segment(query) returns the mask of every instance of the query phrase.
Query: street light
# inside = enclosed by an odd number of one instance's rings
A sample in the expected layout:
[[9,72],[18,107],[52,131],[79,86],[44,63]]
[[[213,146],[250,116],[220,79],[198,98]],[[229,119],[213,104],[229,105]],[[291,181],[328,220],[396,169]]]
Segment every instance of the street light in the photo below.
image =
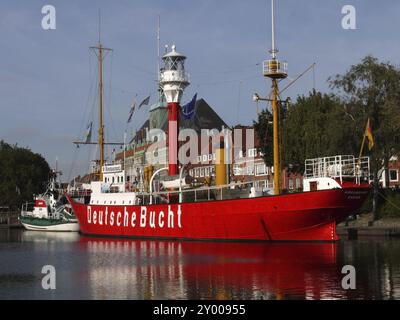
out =
[[161,168],[155,171],[153,175],[151,177],[149,182],[150,184],[149,188],[150,194],[150,206],[152,203],[152,183],[155,176],[160,172],[166,170],[164,171],[168,171],[169,168],[167,167],[163,167],[165,168]]

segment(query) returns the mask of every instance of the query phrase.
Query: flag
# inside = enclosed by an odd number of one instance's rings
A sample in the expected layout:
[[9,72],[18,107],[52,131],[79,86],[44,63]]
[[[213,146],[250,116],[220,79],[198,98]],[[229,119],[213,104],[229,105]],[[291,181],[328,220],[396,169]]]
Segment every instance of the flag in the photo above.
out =
[[370,119],[368,118],[367,124],[365,132],[365,136],[367,137],[368,141],[368,149],[371,150],[374,145],[374,141],[372,133],[372,129],[370,123]]
[[142,101],[139,105],[138,109],[142,108],[141,107],[141,106],[148,105],[150,100],[150,95]]
[[127,122],[128,123],[130,122],[135,109],[135,107],[136,101],[133,101],[130,111],[129,116]]
[[182,113],[184,117],[185,121],[186,120],[192,119],[195,113],[195,107],[197,96],[197,92],[193,97],[191,101],[183,106],[182,109]]
[[92,128],[92,123],[91,121],[87,128],[86,133],[85,143],[89,143],[91,142]]

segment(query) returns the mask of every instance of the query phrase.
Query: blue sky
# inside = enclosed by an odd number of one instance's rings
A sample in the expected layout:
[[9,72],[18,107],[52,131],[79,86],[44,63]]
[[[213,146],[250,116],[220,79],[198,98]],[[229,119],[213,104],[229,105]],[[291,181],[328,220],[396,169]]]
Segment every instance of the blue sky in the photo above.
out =
[[[251,99],[253,93],[268,94],[270,84],[262,75],[260,63],[269,58],[270,40],[270,0],[199,0],[193,1],[175,0],[67,1],[51,0],[41,1],[3,0],[0,4],[0,111],[0,139],[26,147],[44,155],[52,166],[57,156],[65,179],[86,171],[95,149],[82,147],[78,152],[72,142],[82,136],[86,126],[92,117],[96,122],[95,91],[96,58],[87,48],[97,43],[98,9],[102,11],[102,42],[115,50],[104,63],[106,133],[109,140],[122,140],[131,102],[137,93],[139,100],[152,93],[152,103],[156,96],[157,43],[156,38],[157,15],[161,15],[161,45],[176,43],[177,49],[188,57],[186,67],[192,81],[184,95],[183,102],[190,100],[194,93],[208,102],[230,126],[237,123],[250,124],[256,117],[256,106]],[[315,70],[316,89],[328,93],[327,77],[342,73],[369,53],[383,60],[399,65],[400,2],[393,0],[344,0],[276,0],[278,57],[289,63],[289,77],[293,78],[313,63],[317,63]],[[46,31],[41,28],[41,8],[48,3],[56,8],[57,30]],[[313,87],[312,73],[308,73],[284,93],[294,100],[298,94],[307,94]],[[356,8],[357,30],[345,30],[341,27],[342,7],[350,3]],[[138,128],[148,115],[148,109],[143,108],[137,112],[128,128],[130,132]]]

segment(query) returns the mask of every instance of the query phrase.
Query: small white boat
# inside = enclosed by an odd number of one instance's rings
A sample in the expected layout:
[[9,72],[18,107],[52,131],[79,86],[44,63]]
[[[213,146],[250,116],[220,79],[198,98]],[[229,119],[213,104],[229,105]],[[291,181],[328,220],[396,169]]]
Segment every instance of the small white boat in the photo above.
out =
[[57,172],[53,171],[48,188],[44,194],[35,197],[34,203],[27,203],[23,205],[19,219],[21,223],[27,230],[40,231],[50,231],[75,232],[79,231],[79,223],[75,216],[71,207],[63,196],[60,196],[61,191],[56,188],[57,185],[56,180]]

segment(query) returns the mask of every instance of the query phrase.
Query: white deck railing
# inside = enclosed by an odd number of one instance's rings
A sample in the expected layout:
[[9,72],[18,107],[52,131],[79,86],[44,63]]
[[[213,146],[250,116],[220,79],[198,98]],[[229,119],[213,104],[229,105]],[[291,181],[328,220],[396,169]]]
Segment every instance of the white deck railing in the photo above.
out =
[[369,177],[370,167],[369,161],[369,157],[365,157],[357,158],[351,155],[338,155],[336,156],[319,158],[309,159],[305,160],[305,171],[304,178],[308,179],[311,178],[317,178],[328,177],[336,179],[343,181],[343,178],[355,178],[358,183],[362,177]]

